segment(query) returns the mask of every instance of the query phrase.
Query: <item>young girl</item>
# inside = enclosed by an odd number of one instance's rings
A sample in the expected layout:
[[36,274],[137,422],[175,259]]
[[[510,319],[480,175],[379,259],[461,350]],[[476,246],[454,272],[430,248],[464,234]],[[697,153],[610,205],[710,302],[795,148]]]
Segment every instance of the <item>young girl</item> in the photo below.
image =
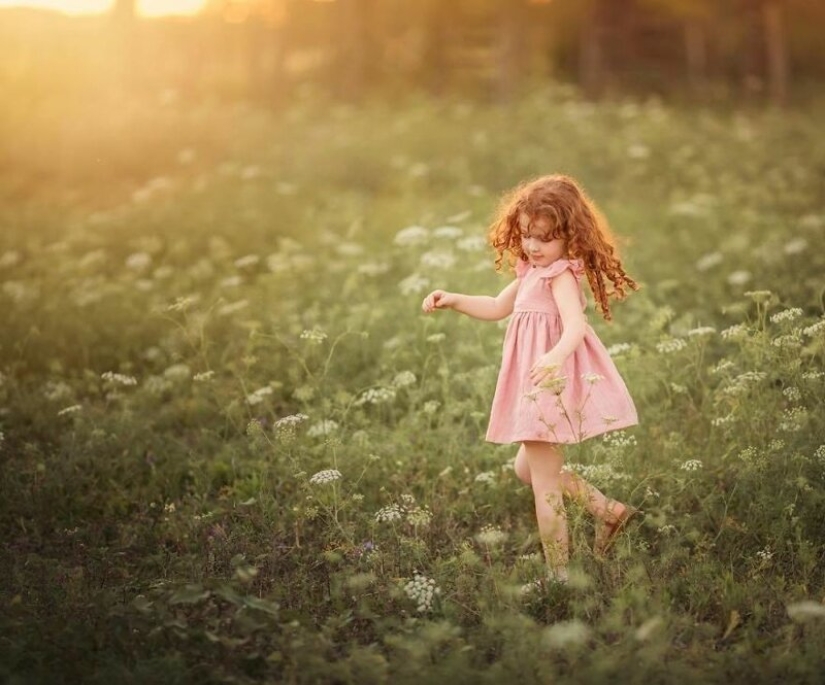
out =
[[564,471],[561,445],[575,443],[597,435],[638,424],[635,406],[610,356],[586,320],[581,280],[586,275],[597,306],[605,319],[611,319],[609,297],[622,298],[638,285],[626,274],[615,251],[606,222],[576,181],[565,175],[549,175],[521,185],[504,198],[488,235],[496,254],[496,271],[500,271],[504,260],[515,270],[515,279],[495,297],[466,295],[436,289],[423,300],[423,310],[451,309],[481,320],[497,321],[511,315],[503,346],[503,354],[486,440],[496,443],[521,443],[513,466],[519,479],[532,486],[538,526],[550,577],[563,583],[567,578],[568,534],[563,495],[580,500],[597,520],[594,552],[602,556],[636,509],[606,496],[572,472]]

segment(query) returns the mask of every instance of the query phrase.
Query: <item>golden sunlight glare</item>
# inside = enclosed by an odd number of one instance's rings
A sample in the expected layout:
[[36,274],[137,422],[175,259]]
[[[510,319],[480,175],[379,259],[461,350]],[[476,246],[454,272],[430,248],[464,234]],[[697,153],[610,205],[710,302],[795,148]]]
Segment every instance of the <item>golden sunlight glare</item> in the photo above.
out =
[[[115,0],[0,0],[0,8],[23,7],[56,11],[68,15],[101,14],[111,10]],[[208,0],[135,0],[136,14],[143,17],[155,17],[173,15],[195,15],[203,9]]]

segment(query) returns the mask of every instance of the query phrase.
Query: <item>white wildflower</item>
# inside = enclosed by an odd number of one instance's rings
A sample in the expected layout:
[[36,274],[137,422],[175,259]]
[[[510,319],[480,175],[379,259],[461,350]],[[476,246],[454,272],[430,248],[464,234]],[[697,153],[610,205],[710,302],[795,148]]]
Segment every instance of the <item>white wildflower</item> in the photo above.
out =
[[590,385],[594,385],[603,380],[604,380],[604,376],[600,374],[590,372],[592,373],[586,373],[581,375],[581,379]]
[[390,403],[396,396],[396,391],[392,388],[372,388],[367,390],[354,402],[354,406],[362,406],[366,404],[372,404],[374,405]]
[[814,456],[821,464],[825,464],[825,444],[821,444],[815,451]]
[[167,311],[185,311],[198,301],[199,296],[195,295],[189,295],[191,296],[180,297],[176,298],[175,302],[167,307]]
[[712,335],[716,333],[716,329],[708,326],[694,328],[688,331],[687,335],[691,337],[703,336],[708,335]]
[[737,339],[745,337],[748,335],[748,327],[744,324],[739,323],[731,326],[721,332],[721,336],[725,339]]
[[612,357],[616,357],[626,353],[632,350],[634,346],[629,343],[617,343],[607,348],[607,353]]
[[734,418],[733,414],[728,414],[728,415],[712,419],[711,424],[715,427],[721,427],[729,424],[733,422]]
[[825,372],[817,370],[810,370],[802,373],[803,380],[809,381],[813,381],[818,380],[825,377]]
[[647,159],[650,155],[650,151],[649,147],[643,144],[636,143],[631,145],[627,148],[627,154],[629,158],[639,160]]
[[429,230],[420,226],[409,226],[399,231],[394,238],[394,244],[401,246],[408,246],[422,244],[428,241],[430,234]]
[[738,270],[733,272],[728,275],[727,280],[730,285],[743,285],[747,283],[751,280],[752,276],[750,272],[746,270]]
[[331,483],[342,478],[341,472],[336,469],[326,469],[316,473],[310,477],[309,482],[314,485]]
[[797,402],[801,400],[801,393],[798,387],[794,386],[790,386],[783,389],[783,394],[785,398],[792,402]]
[[441,405],[439,401],[434,400],[430,400],[425,402],[421,410],[427,415],[432,415],[436,413],[439,409]]
[[771,315],[770,320],[771,322],[776,323],[795,320],[804,314],[802,308],[789,308]]
[[771,291],[767,290],[758,290],[754,291],[746,291],[743,296],[750,298],[754,302],[758,304],[763,304],[768,302],[772,299],[773,295]]
[[220,316],[229,316],[248,307],[251,303],[246,299],[242,299],[240,300],[223,305],[217,309],[216,314]]
[[795,432],[801,430],[807,421],[808,417],[808,412],[806,408],[797,406],[783,410],[782,417],[779,426],[779,430],[786,432]]
[[393,504],[382,508],[375,513],[374,517],[377,522],[389,522],[400,521],[404,515],[404,510],[397,504]]
[[358,273],[372,277],[384,274],[390,270],[390,264],[385,262],[366,262],[359,265],[357,269]]
[[82,405],[78,404],[73,404],[75,405],[68,406],[64,408],[57,412],[57,415],[60,416],[78,412],[82,409]]
[[293,428],[305,421],[310,417],[302,413],[297,414],[289,415],[276,420],[274,424],[275,429],[288,429]]
[[808,246],[808,241],[804,238],[799,237],[790,239],[784,246],[783,251],[788,255],[793,255],[800,254],[806,250]]
[[734,367],[735,365],[731,360],[723,359],[718,362],[715,366],[710,369],[710,372],[714,374],[720,374],[725,372]]
[[419,507],[417,506],[407,510],[406,515],[406,521],[411,525],[415,527],[427,527],[430,523],[432,519],[432,513],[425,507]]
[[208,381],[212,379],[215,373],[212,369],[208,371],[198,373],[193,376],[193,380],[197,382],[204,382]]
[[396,388],[401,388],[408,387],[415,384],[417,380],[415,374],[408,370],[397,373],[392,382],[392,385]]
[[235,275],[224,278],[220,280],[219,285],[222,288],[234,288],[239,286],[243,283],[243,279],[240,275]]
[[820,620],[825,618],[825,606],[820,602],[809,600],[804,600],[786,605],[786,609],[789,616],[794,622],[803,623],[812,620]]
[[691,472],[699,470],[703,467],[703,463],[700,460],[692,459],[688,460],[681,464],[680,469]]
[[124,264],[130,269],[134,271],[142,271],[146,269],[151,265],[152,261],[151,255],[145,252],[137,252],[128,256]]
[[685,340],[681,338],[673,338],[666,340],[660,341],[656,346],[657,351],[661,354],[668,354],[677,352],[685,348],[687,344]]
[[170,380],[180,380],[189,379],[191,376],[191,369],[187,364],[179,363],[170,366],[164,370],[163,375],[166,378]]
[[802,346],[802,340],[798,333],[792,333],[785,335],[779,336],[771,341],[772,346],[780,348],[796,348]]
[[699,258],[695,264],[695,268],[699,271],[706,271],[716,266],[722,262],[724,258],[721,252],[714,252],[708,253]]
[[423,293],[430,285],[430,281],[429,279],[418,274],[413,274],[399,282],[398,286],[402,295],[408,296]]
[[339,427],[338,423],[332,420],[324,420],[312,425],[308,430],[307,435],[310,437],[320,437],[329,435],[337,431]]
[[435,333],[437,334],[432,334],[426,338],[427,342],[433,343],[437,343],[441,342],[446,339],[446,335],[443,333]]
[[496,475],[494,471],[487,471],[479,473],[475,477],[475,482],[479,482],[483,483],[490,484],[494,483],[496,479]]
[[244,269],[252,267],[257,265],[260,261],[260,256],[255,254],[250,254],[239,258],[234,261],[235,266],[240,269]]
[[501,528],[490,525],[487,525],[482,528],[480,532],[476,534],[475,538],[477,542],[488,547],[493,547],[502,544],[507,538],[507,533],[501,530]]
[[310,330],[303,330],[300,335],[300,339],[308,341],[317,344],[319,344],[326,340],[328,336],[326,333],[317,328],[314,328]]
[[825,331],[825,319],[823,319],[803,329],[802,332],[806,337],[812,337],[824,331]]
[[466,252],[478,252],[484,250],[487,246],[486,240],[481,236],[468,236],[463,238],[462,238],[456,242],[456,248],[461,251]]
[[445,225],[434,229],[432,233],[435,238],[451,239],[449,240],[460,238],[464,233],[462,229],[454,226]]
[[246,402],[251,406],[257,405],[263,402],[266,397],[273,394],[273,388],[270,386],[265,386],[246,396]]
[[455,265],[456,261],[455,255],[452,252],[432,250],[421,255],[420,261],[423,267],[437,269],[448,269]]
[[133,386],[137,384],[137,380],[135,377],[109,371],[101,374],[101,378],[106,381],[116,385]]
[[14,250],[10,250],[3,253],[0,257],[0,268],[6,268],[11,267],[16,265],[20,262],[22,258],[20,252]]
[[419,613],[425,613],[430,611],[436,597],[442,593],[434,580],[416,572],[413,578],[406,583],[403,588],[406,595],[414,602]]

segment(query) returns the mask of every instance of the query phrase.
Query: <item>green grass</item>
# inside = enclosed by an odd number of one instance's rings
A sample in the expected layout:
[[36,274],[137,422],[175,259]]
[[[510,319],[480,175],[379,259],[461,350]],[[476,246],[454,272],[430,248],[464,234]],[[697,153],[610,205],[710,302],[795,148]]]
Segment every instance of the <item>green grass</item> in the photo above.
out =
[[[89,124],[92,109],[45,102],[2,108],[0,175],[0,435],[0,524],[0,677],[11,683],[451,682],[819,682],[825,644],[822,532],[825,519],[824,249],[822,106],[795,112],[676,110],[656,102],[585,103],[554,89],[505,110],[452,101],[346,107],[302,99],[280,115],[243,107],[132,102]],[[605,563],[592,556],[592,522],[571,505],[573,566],[570,586],[523,596],[519,589],[540,573],[531,495],[509,469],[515,450],[483,443],[503,330],[451,314],[420,315],[420,298],[432,287],[493,294],[506,283],[479,242],[501,192],[523,179],[553,170],[579,177],[622,236],[626,267],[643,288],[614,310],[615,324],[589,319],[615,356],[639,409],[641,425],[617,437],[591,440],[568,450],[568,462],[608,492],[645,510]],[[417,573],[434,582],[432,604],[411,598],[405,588]],[[410,225],[428,229],[427,242],[406,244],[397,234]],[[317,483],[324,470],[336,470],[341,478]]]

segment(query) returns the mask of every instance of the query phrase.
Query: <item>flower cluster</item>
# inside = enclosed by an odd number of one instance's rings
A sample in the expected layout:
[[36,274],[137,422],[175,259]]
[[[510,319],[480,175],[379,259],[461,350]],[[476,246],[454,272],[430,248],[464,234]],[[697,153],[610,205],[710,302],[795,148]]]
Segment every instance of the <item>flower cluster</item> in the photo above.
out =
[[269,386],[265,386],[246,396],[246,402],[251,406],[257,405],[264,401],[265,397],[273,393],[273,388]]
[[75,405],[68,406],[58,411],[57,416],[61,416],[77,412],[81,410],[82,406],[79,404],[73,404]]
[[430,281],[429,279],[418,274],[413,274],[399,282],[398,286],[402,295],[406,296],[415,295],[424,292],[430,285]]
[[663,340],[656,344],[656,350],[661,354],[668,354],[677,352],[683,349],[687,346],[687,342],[681,338],[673,338],[671,339]]
[[691,472],[700,470],[703,466],[703,464],[700,460],[692,459],[688,460],[681,464],[680,469],[686,471]]
[[796,406],[784,410],[782,414],[782,418],[779,425],[779,430],[787,432],[795,432],[804,427],[808,417],[807,408]]
[[418,613],[425,613],[431,610],[434,599],[441,594],[441,590],[436,584],[435,580],[416,572],[413,578],[406,583],[403,589],[406,594],[416,605]]
[[802,308],[790,308],[773,314],[770,318],[771,323],[779,323],[794,320],[802,316],[803,312]]
[[401,388],[408,387],[415,384],[417,380],[415,374],[412,372],[407,370],[397,373],[391,384],[396,388]]
[[309,418],[308,416],[302,413],[295,414],[286,416],[279,419],[274,422],[274,427],[277,429],[292,429]]
[[716,329],[712,327],[708,326],[702,326],[704,327],[699,327],[689,330],[687,334],[690,337],[694,337],[708,335],[712,335],[716,333]]
[[607,353],[612,357],[616,357],[626,353],[633,349],[633,345],[629,343],[617,343],[607,348]]
[[728,395],[739,395],[747,392],[750,386],[758,383],[764,380],[767,376],[766,372],[758,371],[750,371],[738,375],[731,380],[729,384],[723,388],[721,392]]
[[109,371],[102,374],[101,378],[106,381],[114,384],[126,386],[133,386],[137,384],[137,381],[135,377],[125,375]]
[[585,373],[581,375],[581,379],[590,385],[593,385],[603,380],[604,380],[604,376],[600,374],[596,373]]
[[798,333],[792,333],[790,334],[780,336],[772,340],[771,343],[774,347],[785,348],[796,348],[801,346],[802,342],[801,338]]
[[193,376],[193,380],[197,382],[205,382],[210,380],[214,377],[215,372],[211,370],[207,371],[198,373]]
[[485,471],[477,474],[475,478],[475,482],[480,482],[488,484],[495,483],[496,475],[494,471]]
[[326,469],[316,473],[310,477],[309,482],[316,485],[331,483],[342,478],[341,472],[336,469]]
[[392,504],[382,508],[375,513],[374,517],[377,522],[391,522],[400,521],[404,515],[404,509],[397,504]]
[[802,333],[806,336],[811,337],[821,332],[825,331],[825,318],[803,329]]
[[328,337],[326,333],[316,328],[309,330],[303,330],[300,335],[300,339],[309,341],[313,343],[318,344],[322,343]]
[[307,432],[308,437],[320,437],[329,435],[335,432],[339,427],[338,423],[333,420],[323,420],[312,425]]
[[619,430],[605,434],[602,440],[604,443],[612,448],[617,448],[634,447],[638,444],[635,436],[624,431]]
[[375,405],[388,403],[395,399],[396,395],[396,391],[392,388],[385,388],[372,388],[367,390],[354,402],[354,406],[362,406],[366,404],[371,404]]
[[405,228],[399,231],[394,238],[394,244],[401,246],[410,246],[425,243],[429,238],[429,230],[421,226],[414,225]]
[[482,528],[480,532],[476,534],[475,538],[477,542],[488,547],[493,547],[502,544],[507,538],[507,534],[498,527],[490,525],[487,525]]
[[736,339],[744,337],[748,335],[748,327],[744,324],[735,324],[726,329],[721,332],[721,336],[725,339]]

